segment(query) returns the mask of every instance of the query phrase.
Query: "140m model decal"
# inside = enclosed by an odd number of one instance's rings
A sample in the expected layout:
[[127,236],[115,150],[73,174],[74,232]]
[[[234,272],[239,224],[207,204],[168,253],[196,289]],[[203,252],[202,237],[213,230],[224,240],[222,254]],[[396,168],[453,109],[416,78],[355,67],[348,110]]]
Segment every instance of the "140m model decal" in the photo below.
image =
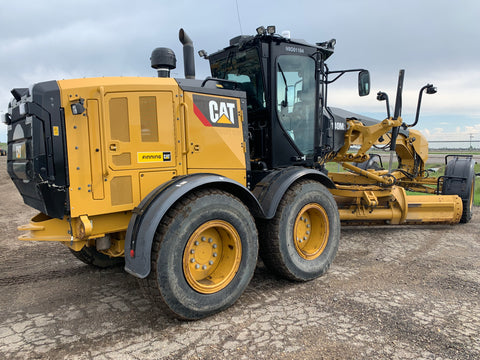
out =
[[194,112],[196,115],[205,126],[212,127],[233,127],[238,128],[237,101],[223,98],[208,96],[194,95],[193,96],[193,102]]

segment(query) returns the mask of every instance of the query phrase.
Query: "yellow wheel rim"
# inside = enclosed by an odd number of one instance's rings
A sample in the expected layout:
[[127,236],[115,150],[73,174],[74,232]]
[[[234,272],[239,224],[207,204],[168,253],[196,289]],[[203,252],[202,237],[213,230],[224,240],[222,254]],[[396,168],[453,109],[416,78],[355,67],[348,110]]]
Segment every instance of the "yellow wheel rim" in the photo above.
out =
[[242,252],[240,236],[234,227],[227,222],[220,220],[211,220],[200,226],[190,237],[186,245],[183,257],[183,269],[185,277],[189,285],[199,293],[210,294],[217,292],[223,289],[231,282],[238,270],[240,265]]
[[301,257],[307,260],[313,260],[322,254],[327,244],[329,235],[329,227],[328,216],[323,207],[316,203],[310,203],[302,208],[296,218],[294,228],[294,239],[295,249]]

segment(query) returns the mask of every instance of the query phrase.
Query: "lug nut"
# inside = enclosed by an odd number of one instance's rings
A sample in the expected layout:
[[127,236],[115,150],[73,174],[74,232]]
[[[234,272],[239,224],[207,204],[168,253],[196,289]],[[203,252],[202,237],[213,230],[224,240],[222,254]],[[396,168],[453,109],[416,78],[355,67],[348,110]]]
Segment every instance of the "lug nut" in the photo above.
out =
[[191,261],[191,263],[195,263],[195,259],[193,258],[189,261]]
[[211,260],[209,261],[209,265],[213,265],[214,262]]
[[198,246],[200,244],[198,243],[200,242],[196,241],[195,240],[194,245]]
[[194,248],[193,250],[192,248],[190,251],[191,254],[194,254],[195,252]]
[[195,266],[196,269],[199,269],[200,267],[199,263],[198,265],[197,263]]
[[207,240],[205,239],[207,238],[203,237],[200,239],[204,242]]
[[205,266],[204,264],[202,267],[203,270],[206,270],[207,268],[206,264]]
[[213,241],[212,237],[211,239],[210,237],[208,240],[209,243],[212,243]]
[[217,257],[217,253],[215,251],[213,254],[213,257]]
[[217,244],[213,244],[212,246],[214,250],[215,249],[217,248]]

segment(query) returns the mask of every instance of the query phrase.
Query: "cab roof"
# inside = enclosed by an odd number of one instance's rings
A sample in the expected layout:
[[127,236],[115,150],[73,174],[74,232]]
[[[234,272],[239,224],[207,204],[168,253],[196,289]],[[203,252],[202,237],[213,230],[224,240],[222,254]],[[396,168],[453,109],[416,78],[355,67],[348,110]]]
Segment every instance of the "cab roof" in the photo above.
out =
[[329,58],[334,52],[334,48],[336,41],[335,39],[330,40],[325,42],[312,44],[302,39],[292,39],[282,36],[278,34],[271,35],[267,34],[252,36],[254,35],[240,35],[235,37],[230,40],[229,46],[212,54],[213,55],[220,53],[235,47],[242,49],[246,47],[253,46],[257,43],[266,43],[271,42],[282,43],[280,42],[316,49],[324,55],[324,59]]

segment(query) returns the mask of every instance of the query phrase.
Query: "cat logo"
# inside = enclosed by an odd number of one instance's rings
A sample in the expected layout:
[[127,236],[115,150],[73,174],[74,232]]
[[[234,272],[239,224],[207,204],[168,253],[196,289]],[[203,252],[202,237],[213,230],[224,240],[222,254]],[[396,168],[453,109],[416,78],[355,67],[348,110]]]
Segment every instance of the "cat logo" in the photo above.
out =
[[238,126],[237,101],[232,99],[228,99],[209,96],[194,95],[193,98],[194,112],[204,126],[211,127],[233,127],[237,128]]

